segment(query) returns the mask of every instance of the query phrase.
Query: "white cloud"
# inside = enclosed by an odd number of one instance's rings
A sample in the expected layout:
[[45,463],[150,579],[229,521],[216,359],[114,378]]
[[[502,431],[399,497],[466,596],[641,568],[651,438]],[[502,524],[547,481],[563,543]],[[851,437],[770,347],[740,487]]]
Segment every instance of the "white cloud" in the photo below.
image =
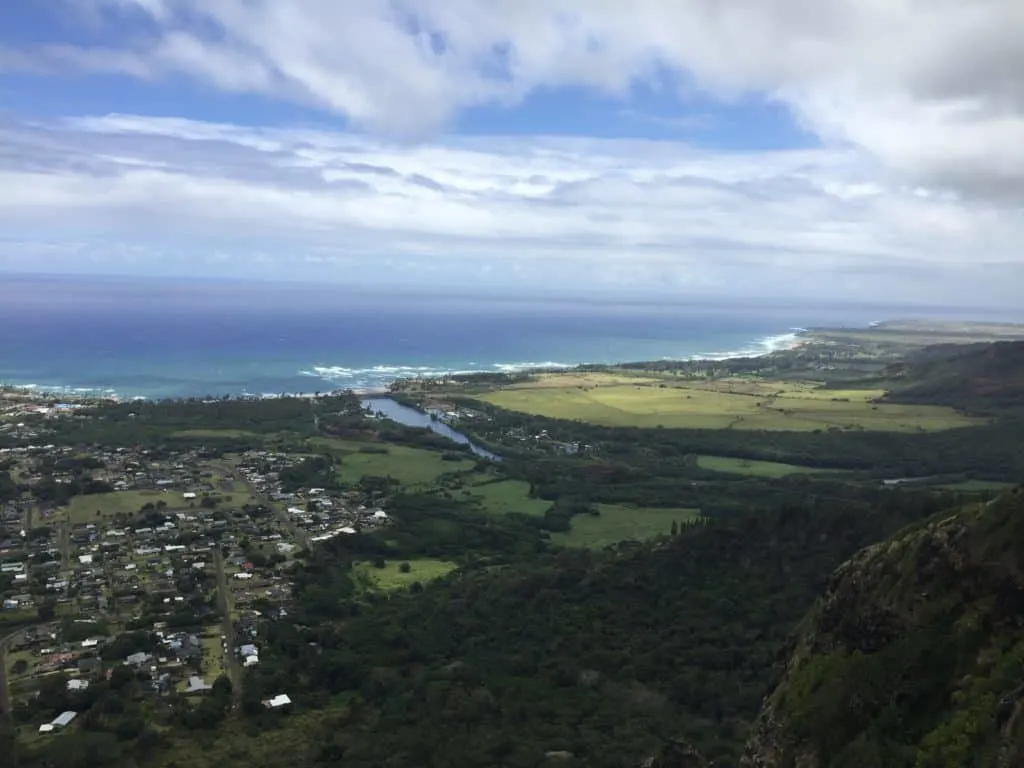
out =
[[767,296],[781,292],[818,296],[953,301],[1002,297],[1013,302],[1022,273],[1019,244],[1024,238],[1024,216],[991,203],[905,185],[850,148],[751,153],[712,152],[675,142],[565,138],[460,137],[428,144],[392,142],[354,134],[298,129],[259,129],[168,118],[113,115],[31,124],[0,124],[0,226],[9,240],[0,243],[0,258],[7,267],[113,264],[136,271],[238,272],[338,280],[515,281],[524,284],[568,287],[616,284],[626,288]]
[[45,47],[0,53],[0,66],[123,72],[146,79],[181,73],[224,90],[270,94],[332,110],[368,127],[415,134],[438,127],[460,109],[482,103],[514,103],[536,88],[575,84],[621,94],[634,84],[657,82],[667,71],[688,89],[699,88],[723,98],[752,90],[786,104],[803,123],[825,139],[860,146],[890,167],[924,182],[1019,204],[1024,197],[1024,51],[1024,3],[1016,0],[694,0],[358,0],[64,0],[77,10],[88,10],[96,27],[116,31],[117,46],[102,48]]

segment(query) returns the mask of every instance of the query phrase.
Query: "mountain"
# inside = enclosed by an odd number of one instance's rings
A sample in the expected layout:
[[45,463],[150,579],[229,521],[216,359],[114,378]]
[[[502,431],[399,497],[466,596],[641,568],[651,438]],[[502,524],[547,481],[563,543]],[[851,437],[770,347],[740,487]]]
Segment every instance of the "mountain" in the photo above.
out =
[[798,631],[783,678],[765,702],[746,747],[743,764],[749,768],[851,768],[871,765],[892,768],[1010,768],[1024,764],[1024,489],[1016,489],[986,504],[972,505],[910,527],[890,539],[863,550],[838,569]]
[[920,351],[903,362],[890,366],[883,376],[892,388],[884,400],[892,402],[937,404],[966,409],[986,409],[1024,406],[1024,342],[1017,341],[962,346],[953,344],[932,346]]

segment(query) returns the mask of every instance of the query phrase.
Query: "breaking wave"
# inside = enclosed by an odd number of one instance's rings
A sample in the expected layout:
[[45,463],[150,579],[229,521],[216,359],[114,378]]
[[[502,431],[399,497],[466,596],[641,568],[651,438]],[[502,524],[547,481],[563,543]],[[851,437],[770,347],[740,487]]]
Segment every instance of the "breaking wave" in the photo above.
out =
[[[395,380],[406,378],[442,378],[447,376],[486,373],[512,373],[541,370],[565,370],[588,364],[589,362],[527,361],[506,363],[502,362],[485,365],[470,363],[452,367],[417,365],[379,365],[361,368],[341,366],[317,365],[301,371],[301,375],[320,379],[333,385],[361,392],[378,391],[384,389]],[[691,361],[700,360],[718,361],[746,357],[758,357],[798,347],[805,329],[796,327],[789,332],[765,337],[742,348],[729,351],[704,353],[675,358],[665,358]],[[590,364],[612,364],[613,361],[590,361]]]

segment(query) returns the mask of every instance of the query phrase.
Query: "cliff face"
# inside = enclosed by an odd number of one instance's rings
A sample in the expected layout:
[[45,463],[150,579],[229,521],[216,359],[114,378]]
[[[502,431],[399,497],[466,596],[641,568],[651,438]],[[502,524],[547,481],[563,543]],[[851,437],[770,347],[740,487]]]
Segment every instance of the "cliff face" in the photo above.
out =
[[746,748],[743,764],[749,768],[848,768],[871,766],[922,768],[1008,768],[1024,765],[1024,489],[1017,489],[987,504],[974,505],[905,531],[856,555],[835,572],[825,593],[801,624],[783,680],[766,701]]

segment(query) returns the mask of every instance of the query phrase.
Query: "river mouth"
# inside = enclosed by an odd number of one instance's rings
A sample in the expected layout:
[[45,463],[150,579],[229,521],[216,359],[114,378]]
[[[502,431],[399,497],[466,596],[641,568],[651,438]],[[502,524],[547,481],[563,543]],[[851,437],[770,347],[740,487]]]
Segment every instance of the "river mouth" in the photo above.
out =
[[402,404],[388,397],[368,397],[361,400],[362,405],[374,413],[381,413],[387,418],[407,426],[425,428],[458,444],[467,445],[472,453],[478,457],[494,461],[501,461],[501,457],[473,442],[467,435],[454,429],[442,421],[414,408]]

